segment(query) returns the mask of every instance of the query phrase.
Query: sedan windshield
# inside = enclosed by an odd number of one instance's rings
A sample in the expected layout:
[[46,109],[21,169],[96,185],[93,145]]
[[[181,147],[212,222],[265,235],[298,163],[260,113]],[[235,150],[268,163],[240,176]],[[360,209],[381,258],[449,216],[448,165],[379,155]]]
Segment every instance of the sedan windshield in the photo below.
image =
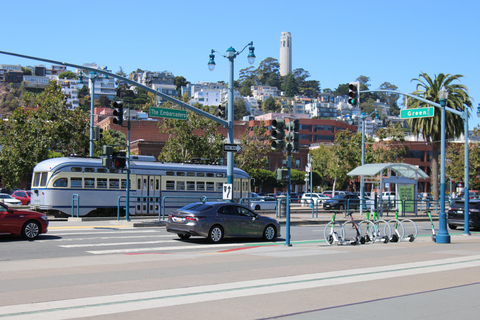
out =
[[332,198],[333,199],[345,199],[345,195],[341,194],[339,195],[337,195]]

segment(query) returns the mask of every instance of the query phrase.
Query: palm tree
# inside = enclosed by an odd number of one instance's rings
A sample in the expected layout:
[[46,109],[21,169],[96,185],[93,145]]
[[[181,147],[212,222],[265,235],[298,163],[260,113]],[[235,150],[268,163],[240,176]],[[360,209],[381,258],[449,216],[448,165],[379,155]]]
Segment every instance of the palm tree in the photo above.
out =
[[[440,103],[439,94],[443,86],[448,92],[448,98],[446,106],[459,111],[464,111],[467,107],[472,109],[472,102],[469,96],[467,86],[460,84],[451,83],[463,77],[463,75],[453,75],[441,73],[433,79],[427,74],[423,72],[418,77],[411,81],[418,81],[415,92],[413,94],[430,101]],[[425,118],[414,118],[407,120],[412,131],[417,137],[421,134],[427,142],[432,142],[432,178],[431,176],[433,195],[434,199],[439,199],[439,162],[438,162],[441,145],[441,112],[435,107],[435,112],[433,117]],[[445,139],[459,138],[464,132],[464,123],[462,117],[446,111],[445,123],[446,133]],[[419,100],[412,99],[407,102],[407,108],[411,108],[428,107],[427,103]]]

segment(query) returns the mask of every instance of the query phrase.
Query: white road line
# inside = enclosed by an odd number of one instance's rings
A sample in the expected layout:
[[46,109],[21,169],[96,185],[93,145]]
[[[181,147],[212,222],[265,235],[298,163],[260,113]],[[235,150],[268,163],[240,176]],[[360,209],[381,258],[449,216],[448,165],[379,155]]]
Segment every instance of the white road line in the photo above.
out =
[[170,234],[171,235],[164,235],[156,234],[158,235],[151,234],[153,235],[136,235],[120,236],[116,236],[106,237],[108,236],[100,237],[76,238],[66,238],[49,240],[49,241],[60,242],[65,242],[82,241],[95,239],[96,240],[103,240],[118,239],[149,238],[174,238],[174,236]]
[[[116,254],[135,253],[139,252],[160,251],[185,250],[190,250],[208,249],[213,250],[217,248],[245,247],[243,244],[214,244],[216,245],[209,244],[204,245],[186,245],[182,246],[162,247],[138,248],[118,249],[108,250],[88,251],[86,252],[93,254]],[[179,242],[177,241],[171,241],[174,242]]]
[[63,232],[59,233],[58,234],[55,230],[51,231],[50,229],[47,235],[56,236],[77,235],[88,235],[109,234],[113,234],[117,233],[121,234],[132,233],[159,233],[159,231],[155,230],[124,230],[126,229],[121,230],[117,230],[105,231],[105,229],[97,230],[93,229],[90,231],[86,232],[83,230],[81,231],[73,230],[69,232],[65,230],[60,230]]
[[59,247],[66,248],[76,248],[95,247],[114,246],[129,245],[150,244],[171,243],[178,243],[178,240],[158,240],[154,241],[150,241],[130,242],[124,242],[102,243],[82,244],[62,245],[58,245]]
[[364,268],[293,276],[218,284],[193,287],[111,295],[37,303],[23,304],[0,307],[0,318],[4,317],[10,319],[47,319],[51,320],[98,316],[103,315],[173,306],[251,296],[338,285],[343,284],[360,282],[446,271],[476,267],[480,267],[480,255],[475,256],[463,257],[403,264]]

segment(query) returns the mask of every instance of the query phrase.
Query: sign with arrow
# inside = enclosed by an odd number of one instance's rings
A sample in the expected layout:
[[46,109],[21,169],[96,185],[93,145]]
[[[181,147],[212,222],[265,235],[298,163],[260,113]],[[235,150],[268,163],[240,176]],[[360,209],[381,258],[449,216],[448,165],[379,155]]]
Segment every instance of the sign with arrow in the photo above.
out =
[[223,200],[233,200],[233,184],[229,184],[225,183],[223,185]]
[[223,152],[238,152],[243,149],[238,145],[236,144],[224,144]]

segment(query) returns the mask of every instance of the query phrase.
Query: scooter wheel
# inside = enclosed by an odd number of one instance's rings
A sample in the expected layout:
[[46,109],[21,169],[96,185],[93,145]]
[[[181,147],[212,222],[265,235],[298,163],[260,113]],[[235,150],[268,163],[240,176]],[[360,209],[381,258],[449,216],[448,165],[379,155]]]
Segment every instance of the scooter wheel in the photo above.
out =
[[360,242],[361,244],[365,244],[366,241],[364,237],[361,237]]
[[432,238],[433,242],[436,242],[436,235],[432,235]]
[[409,235],[409,242],[414,242],[415,238],[413,235]]
[[397,235],[396,234],[392,235],[392,236],[390,240],[392,242],[398,242],[398,240],[399,240]]
[[382,242],[387,243],[389,242],[389,239],[386,235],[384,238],[384,241]]

